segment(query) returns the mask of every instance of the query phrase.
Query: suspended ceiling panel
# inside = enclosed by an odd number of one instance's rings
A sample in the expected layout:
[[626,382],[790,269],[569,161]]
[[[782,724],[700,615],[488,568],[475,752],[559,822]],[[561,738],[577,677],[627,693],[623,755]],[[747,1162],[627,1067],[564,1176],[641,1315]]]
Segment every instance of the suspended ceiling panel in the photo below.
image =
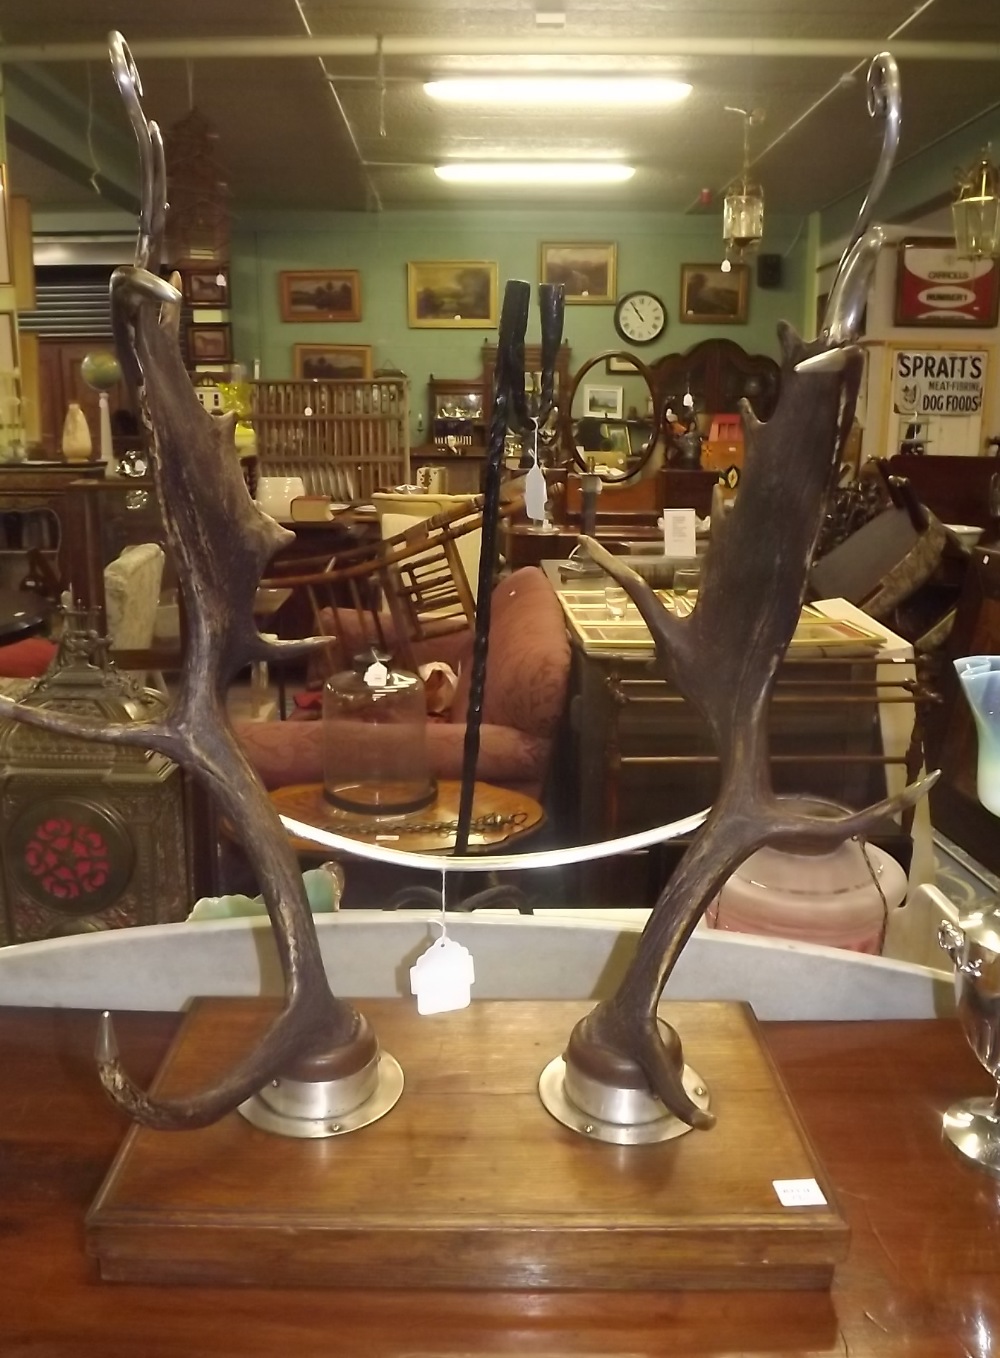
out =
[[[190,40],[192,60],[139,58],[147,113],[168,128],[195,103],[216,126],[235,211],[253,206],[341,208],[435,207],[454,203],[608,203],[610,190],[543,195],[444,186],[433,174],[434,164],[464,158],[610,158],[636,165],[635,179],[612,192],[622,206],[688,211],[703,187],[720,193],[740,167],[741,125],[725,105],[758,108],[765,118],[753,131],[753,156],[771,208],[799,213],[821,207],[866,184],[877,155],[878,139],[866,113],[862,63],[848,57],[777,57],[754,50],[769,39],[856,40],[877,51],[899,27],[906,41],[1000,43],[1000,0],[935,0],[911,22],[917,0],[566,0],[564,39],[595,42],[592,55],[552,59],[456,54],[448,48],[465,37],[530,41],[542,55],[553,42],[535,23],[535,5],[526,0],[349,5],[323,0],[148,0],[124,7],[119,0],[33,0],[4,7],[2,36],[8,44],[103,42],[107,29],[122,23],[129,41]],[[522,109],[454,109],[431,104],[422,82],[435,75],[474,70],[523,71],[534,68],[662,71],[688,78],[696,88],[687,102],[669,111],[610,113],[597,107],[561,115]],[[904,119],[902,155],[908,157],[999,104],[1000,61],[902,60]],[[433,40],[433,54],[386,56],[380,93],[376,56],[225,59],[211,55],[213,38],[291,37],[310,32],[319,36]],[[106,64],[71,62],[39,62],[39,69],[72,92],[81,113],[128,141],[130,133]],[[736,39],[746,48],[728,56],[649,56],[650,38]],[[20,167],[36,207],[67,200],[64,180]],[[634,54],[603,57],[600,43],[629,41]]]

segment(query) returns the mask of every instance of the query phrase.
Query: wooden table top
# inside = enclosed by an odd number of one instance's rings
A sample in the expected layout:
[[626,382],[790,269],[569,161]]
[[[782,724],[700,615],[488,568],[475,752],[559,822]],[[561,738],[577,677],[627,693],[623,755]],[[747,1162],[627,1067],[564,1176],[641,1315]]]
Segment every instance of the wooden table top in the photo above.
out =
[[[770,1023],[763,1026],[768,1045],[853,1229],[849,1259],[839,1268],[832,1293],[478,1293],[171,1288],[101,1283],[84,1252],[84,1216],[126,1131],[126,1120],[103,1098],[92,1063],[97,1014],[57,1010],[0,1009],[0,1350],[4,1358],[271,1358],[288,1353],[298,1358],[465,1358],[485,1354],[646,1358],[665,1354],[836,1358],[988,1358],[1000,1341],[1000,1183],[964,1163],[940,1138],[940,1114],[951,1101],[989,1088],[955,1021],[860,1023]],[[147,1084],[181,1021],[178,1015],[130,1014],[115,1017],[124,1059],[133,1076]]]
[[[436,800],[425,808],[402,815],[380,817],[376,823],[372,816],[341,810],[324,800],[322,783],[291,785],[271,791],[270,798],[279,814],[371,844],[379,844],[416,853],[445,853],[454,847],[461,788],[460,780],[438,780]],[[473,802],[473,828],[469,837],[469,853],[478,853],[506,845],[540,828],[546,816],[541,805],[527,794],[476,781]],[[298,853],[326,854],[321,844],[292,835],[293,845]]]

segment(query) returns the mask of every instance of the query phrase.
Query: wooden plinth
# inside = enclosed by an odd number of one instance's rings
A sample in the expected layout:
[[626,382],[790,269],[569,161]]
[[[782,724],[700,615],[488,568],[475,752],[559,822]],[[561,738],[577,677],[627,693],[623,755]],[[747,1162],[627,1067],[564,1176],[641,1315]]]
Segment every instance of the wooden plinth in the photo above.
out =
[[[543,1110],[535,1091],[539,1074],[590,1005],[576,1002],[485,1002],[456,1013],[419,1018],[411,1001],[365,1001],[383,1047],[401,1062],[406,1082],[401,1102],[385,1119],[351,1136],[299,1142],[261,1133],[235,1113],[210,1128],[183,1134],[131,1128],[87,1218],[88,1248],[108,1280],[272,1286],[513,1289],[826,1288],[848,1248],[848,1231],[745,1005],[668,1003],[662,1013],[682,1034],[686,1058],[709,1084],[718,1127],[653,1146],[621,1147],[593,1143],[563,1128]],[[194,1006],[156,1081],[160,1095],[198,1090],[247,1050],[275,1013],[271,1001],[203,1000]],[[781,1207],[772,1180],[816,1178],[829,1202],[826,1207]]]

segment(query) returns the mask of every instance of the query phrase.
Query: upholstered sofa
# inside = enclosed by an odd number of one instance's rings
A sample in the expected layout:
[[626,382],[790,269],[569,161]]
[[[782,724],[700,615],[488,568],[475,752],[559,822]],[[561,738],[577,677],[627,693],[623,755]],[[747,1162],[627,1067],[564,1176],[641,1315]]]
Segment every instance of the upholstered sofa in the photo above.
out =
[[[539,569],[530,567],[516,571],[495,587],[491,602],[490,641],[477,778],[492,784],[540,796],[546,780],[553,741],[565,701],[571,655],[562,610],[552,586]],[[268,788],[322,781],[322,727],[318,721],[237,722],[236,729],[246,754]],[[469,629],[420,643],[419,661],[444,660],[459,674],[459,684],[447,719],[430,721],[427,734],[433,774],[440,779],[460,778],[471,675],[472,634]]]

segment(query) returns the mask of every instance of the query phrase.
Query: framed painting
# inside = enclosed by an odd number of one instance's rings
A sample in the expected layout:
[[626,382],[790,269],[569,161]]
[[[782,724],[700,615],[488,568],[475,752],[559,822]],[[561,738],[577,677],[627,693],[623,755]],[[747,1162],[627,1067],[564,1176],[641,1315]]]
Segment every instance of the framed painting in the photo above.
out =
[[728,272],[724,272],[718,263],[690,263],[681,265],[680,295],[681,299],[680,320],[684,323],[712,325],[746,323],[748,318],[748,269],[746,265],[736,265]]
[[599,418],[620,420],[623,416],[623,388],[619,386],[603,385],[589,385],[585,384],[583,388],[585,416]]
[[894,322],[896,326],[918,327],[991,328],[997,325],[1000,299],[1000,261],[990,258],[976,260],[960,258],[956,252],[954,239],[950,237],[905,238],[898,247]]
[[371,380],[373,371],[372,345],[296,344],[293,348],[293,375],[297,380]]
[[232,348],[231,327],[228,323],[190,324],[187,329],[187,344],[189,359],[194,363],[218,364],[229,363],[232,359]]
[[566,304],[612,304],[616,298],[616,280],[617,246],[614,242],[594,243],[557,243],[543,242],[540,247],[539,279],[543,283],[564,284]]
[[182,287],[184,298],[192,308],[228,308],[229,301],[228,269],[221,266],[195,270],[185,270],[182,274]]
[[472,261],[429,261],[407,263],[408,324],[412,328],[496,328],[498,321],[498,272],[496,262]]
[[281,317],[284,322],[355,322],[361,320],[360,274],[355,270],[312,270],[308,271],[283,271],[279,275]]

